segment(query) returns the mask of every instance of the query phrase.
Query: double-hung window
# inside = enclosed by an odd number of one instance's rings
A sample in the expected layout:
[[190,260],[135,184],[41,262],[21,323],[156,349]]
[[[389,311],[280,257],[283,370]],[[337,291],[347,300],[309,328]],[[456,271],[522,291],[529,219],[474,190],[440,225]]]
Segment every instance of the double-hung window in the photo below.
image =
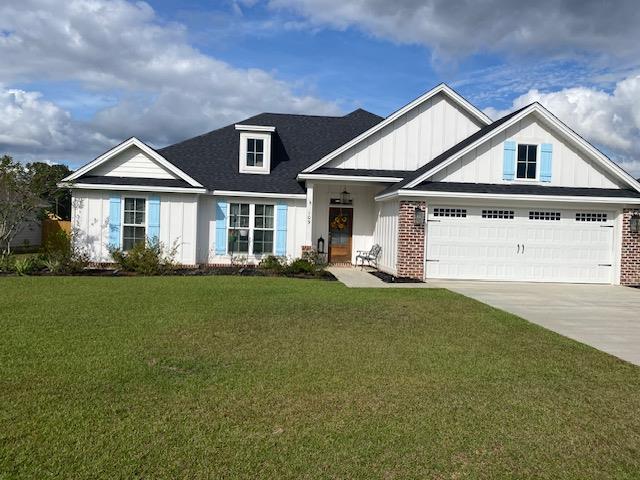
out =
[[135,244],[145,242],[146,226],[146,200],[143,198],[124,198],[123,234],[122,245],[124,251],[129,251]]
[[235,254],[258,255],[268,254],[272,254],[274,250],[274,227],[275,223],[274,210],[274,205],[264,204],[231,203],[229,207],[228,240],[228,254]]
[[537,177],[537,145],[519,144],[517,150],[517,166],[516,175],[517,179],[535,180]]

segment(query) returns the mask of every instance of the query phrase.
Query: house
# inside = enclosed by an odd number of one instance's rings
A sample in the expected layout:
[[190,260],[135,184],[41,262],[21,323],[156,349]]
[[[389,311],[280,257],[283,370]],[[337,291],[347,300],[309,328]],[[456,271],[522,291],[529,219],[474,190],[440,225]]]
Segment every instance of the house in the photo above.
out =
[[155,236],[165,244],[177,246],[177,260],[183,264],[225,264],[238,254],[255,263],[266,253],[298,258],[303,250],[324,246],[332,263],[354,263],[356,251],[382,245],[379,268],[394,275],[410,277],[518,281],[640,284],[640,233],[636,233],[640,206],[640,183],[536,102],[494,121],[443,83],[384,118],[360,109],[341,117],[265,113],[156,151],[132,137],[76,171],[64,180],[73,193],[73,226],[96,262],[109,262],[108,245],[127,247]]

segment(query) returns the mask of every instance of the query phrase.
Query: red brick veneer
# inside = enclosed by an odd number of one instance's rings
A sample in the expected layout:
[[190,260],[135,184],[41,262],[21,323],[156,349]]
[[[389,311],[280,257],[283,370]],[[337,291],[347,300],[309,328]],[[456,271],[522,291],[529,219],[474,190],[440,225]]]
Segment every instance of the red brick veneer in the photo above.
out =
[[418,201],[401,201],[399,210],[398,231],[397,268],[397,276],[414,278],[422,280],[424,276],[424,257],[425,225],[414,225],[415,208],[426,209],[426,203]]
[[621,258],[621,266],[620,283],[624,285],[640,285],[640,233],[630,233],[630,220],[634,210],[626,209],[623,212],[622,235]]

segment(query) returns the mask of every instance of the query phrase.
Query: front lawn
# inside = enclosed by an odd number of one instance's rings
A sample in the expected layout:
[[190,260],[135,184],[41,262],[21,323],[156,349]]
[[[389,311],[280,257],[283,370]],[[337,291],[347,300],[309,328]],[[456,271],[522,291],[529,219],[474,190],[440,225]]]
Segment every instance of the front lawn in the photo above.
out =
[[640,369],[505,313],[444,290],[410,289],[347,289],[339,283],[270,278],[201,277],[67,278],[0,278],[0,479],[27,478],[374,478],[640,478]]

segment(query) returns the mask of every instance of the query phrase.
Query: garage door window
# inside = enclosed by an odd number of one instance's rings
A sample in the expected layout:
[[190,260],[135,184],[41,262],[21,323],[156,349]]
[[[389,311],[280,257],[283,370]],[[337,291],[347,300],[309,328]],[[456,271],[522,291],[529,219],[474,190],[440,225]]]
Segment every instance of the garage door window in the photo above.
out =
[[607,213],[594,213],[588,212],[584,213],[579,211],[576,215],[576,221],[587,222],[607,222]]
[[467,209],[447,208],[434,208],[433,215],[435,217],[451,217],[466,218],[467,214]]
[[537,211],[529,211],[529,219],[532,220],[556,221],[559,221],[561,218],[561,212]]
[[497,219],[514,219],[514,211],[508,210],[482,210],[482,218]]

